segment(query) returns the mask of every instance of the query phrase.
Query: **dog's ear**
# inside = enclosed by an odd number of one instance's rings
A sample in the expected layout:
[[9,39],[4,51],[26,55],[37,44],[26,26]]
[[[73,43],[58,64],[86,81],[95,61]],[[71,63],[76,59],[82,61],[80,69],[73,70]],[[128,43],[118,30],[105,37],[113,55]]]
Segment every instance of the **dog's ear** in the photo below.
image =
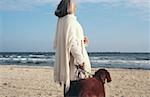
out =
[[101,71],[100,78],[103,84],[104,82],[105,84],[106,77],[106,73],[102,72]]
[[98,80],[101,80],[100,73],[99,69],[98,72],[97,70],[93,76],[95,78]]
[[107,70],[106,75],[107,82],[111,82],[112,80],[109,72]]

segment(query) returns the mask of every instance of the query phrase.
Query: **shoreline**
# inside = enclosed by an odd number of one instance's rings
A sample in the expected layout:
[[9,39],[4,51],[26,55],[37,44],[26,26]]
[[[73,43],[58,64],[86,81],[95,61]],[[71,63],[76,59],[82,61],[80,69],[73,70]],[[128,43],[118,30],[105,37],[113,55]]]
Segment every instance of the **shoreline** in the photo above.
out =
[[[0,97],[63,97],[63,87],[62,87],[58,84],[54,82],[53,75],[53,68],[48,67],[44,68],[32,66],[32,67],[26,66],[28,67],[16,66],[0,65]],[[112,78],[112,82],[108,83],[105,83],[105,87],[106,97],[149,97],[150,93],[150,70],[145,70],[127,69],[109,68],[105,68],[110,72]],[[92,74],[94,74],[94,73],[98,68],[92,68]]]
[[[43,69],[41,68],[46,69],[52,69],[55,67],[49,66],[37,66],[33,65],[35,66],[29,65],[1,65],[0,63],[0,67],[9,67],[22,68],[38,68],[36,69],[40,68]],[[115,67],[92,67],[92,69],[99,69],[97,68],[101,69],[99,68],[111,69],[115,69],[128,70],[128,69],[131,70],[141,70],[150,71],[150,69],[142,68],[129,68]]]
[[40,69],[53,69],[55,67],[47,66],[34,66],[22,65],[1,65],[0,63],[0,67],[6,67],[10,68],[8,67],[21,68],[30,68],[37,69],[35,68]]

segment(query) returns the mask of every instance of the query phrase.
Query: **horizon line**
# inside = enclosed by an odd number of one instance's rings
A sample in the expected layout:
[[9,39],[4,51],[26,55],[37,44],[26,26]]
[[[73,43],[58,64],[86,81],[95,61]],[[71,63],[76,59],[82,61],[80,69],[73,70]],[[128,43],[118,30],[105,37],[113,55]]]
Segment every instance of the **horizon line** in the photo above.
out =
[[[134,51],[136,52],[130,51],[119,51],[121,52],[117,51],[116,52],[114,51],[86,51],[89,53],[150,53],[150,52],[142,52]],[[7,51],[9,52],[0,52],[1,53],[55,53],[55,51],[48,51],[50,52],[46,51],[35,51],[37,52],[33,51],[25,52],[22,51],[20,52],[21,51],[17,52],[10,51],[12,52]]]

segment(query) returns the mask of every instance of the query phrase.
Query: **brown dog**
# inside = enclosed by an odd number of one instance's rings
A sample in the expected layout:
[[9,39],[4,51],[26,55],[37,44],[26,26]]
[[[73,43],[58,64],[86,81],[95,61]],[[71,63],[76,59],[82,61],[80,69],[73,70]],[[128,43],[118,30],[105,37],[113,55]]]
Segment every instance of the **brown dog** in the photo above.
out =
[[104,85],[106,78],[108,83],[109,82],[111,81],[110,73],[105,69],[98,69],[100,70],[96,71],[92,78],[83,79],[78,81],[74,81],[70,83],[72,83],[69,91],[66,96],[67,97],[105,97],[105,94]]

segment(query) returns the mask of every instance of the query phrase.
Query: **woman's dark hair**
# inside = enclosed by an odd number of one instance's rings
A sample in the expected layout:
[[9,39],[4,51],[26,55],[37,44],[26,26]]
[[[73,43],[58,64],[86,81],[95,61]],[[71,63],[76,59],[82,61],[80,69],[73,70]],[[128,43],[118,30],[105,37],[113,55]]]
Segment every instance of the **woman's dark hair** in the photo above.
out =
[[66,15],[70,13],[68,13],[68,9],[70,2],[70,0],[61,0],[61,2],[59,3],[57,8],[55,12],[55,15],[60,18],[66,16]]

